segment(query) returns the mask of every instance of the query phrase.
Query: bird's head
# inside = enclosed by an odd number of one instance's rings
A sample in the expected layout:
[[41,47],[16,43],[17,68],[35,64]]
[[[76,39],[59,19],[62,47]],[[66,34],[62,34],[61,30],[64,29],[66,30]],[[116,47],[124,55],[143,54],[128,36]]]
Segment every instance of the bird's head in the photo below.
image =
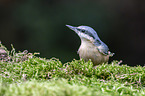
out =
[[95,30],[92,28],[88,26],[80,26],[76,27],[69,25],[65,25],[68,27],[72,30],[76,32],[81,39],[86,39],[92,41],[96,40],[96,39],[100,40]]

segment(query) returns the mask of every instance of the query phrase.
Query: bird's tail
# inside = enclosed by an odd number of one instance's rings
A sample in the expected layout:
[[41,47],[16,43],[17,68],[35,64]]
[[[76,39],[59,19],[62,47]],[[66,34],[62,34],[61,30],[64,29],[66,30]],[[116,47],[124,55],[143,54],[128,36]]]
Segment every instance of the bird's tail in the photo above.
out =
[[116,53],[111,53],[109,50],[108,53],[109,57],[111,57]]

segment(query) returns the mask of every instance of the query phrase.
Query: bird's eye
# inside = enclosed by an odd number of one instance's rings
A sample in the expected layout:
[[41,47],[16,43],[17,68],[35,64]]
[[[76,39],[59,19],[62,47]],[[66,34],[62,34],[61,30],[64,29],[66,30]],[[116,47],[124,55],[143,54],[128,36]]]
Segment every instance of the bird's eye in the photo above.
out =
[[84,33],[85,31],[86,30],[82,30],[80,31]]
[[86,31],[87,30],[77,28],[77,30],[82,32],[85,33]]

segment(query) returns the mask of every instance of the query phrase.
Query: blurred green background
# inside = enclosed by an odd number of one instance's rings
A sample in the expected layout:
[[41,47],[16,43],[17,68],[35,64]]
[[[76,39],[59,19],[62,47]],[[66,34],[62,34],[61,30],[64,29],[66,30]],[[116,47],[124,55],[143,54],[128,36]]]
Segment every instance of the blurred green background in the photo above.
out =
[[78,36],[71,30],[64,25],[69,24],[75,26],[83,25],[87,25],[94,28],[97,32],[102,41],[106,43],[109,47],[110,51],[115,53],[114,57],[111,58],[110,61],[115,60],[123,60],[123,63],[127,63],[129,65],[145,65],[145,55],[144,57],[145,51],[145,5],[144,7],[145,1],[143,0],[140,1],[136,0],[0,0],[0,39],[5,46],[10,50],[11,48],[10,44],[13,44],[17,51],[19,50],[22,51],[26,49],[30,52],[40,52],[40,56],[47,58],[55,57],[60,59],[64,63],[70,61],[74,59],[79,59],[77,52],[80,45],[80,40]]

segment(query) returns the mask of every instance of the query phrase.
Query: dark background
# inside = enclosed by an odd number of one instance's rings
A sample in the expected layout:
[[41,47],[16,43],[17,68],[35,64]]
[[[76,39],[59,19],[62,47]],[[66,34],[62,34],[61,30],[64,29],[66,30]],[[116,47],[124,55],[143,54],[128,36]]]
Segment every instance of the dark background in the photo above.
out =
[[145,63],[145,32],[145,0],[0,0],[0,39],[5,46],[10,50],[11,48],[10,44],[13,44],[16,50],[22,51],[26,49],[30,52],[40,52],[40,56],[47,58],[55,57],[60,59],[64,63],[70,61],[74,59],[79,59],[77,52],[80,44],[80,40],[78,36],[71,30],[64,25],[69,24],[75,26],[83,25],[87,25],[93,27],[97,32],[102,41],[107,44],[111,52],[113,52],[116,54],[109,61],[116,60],[123,60],[123,63],[127,63],[129,65],[144,65]]

